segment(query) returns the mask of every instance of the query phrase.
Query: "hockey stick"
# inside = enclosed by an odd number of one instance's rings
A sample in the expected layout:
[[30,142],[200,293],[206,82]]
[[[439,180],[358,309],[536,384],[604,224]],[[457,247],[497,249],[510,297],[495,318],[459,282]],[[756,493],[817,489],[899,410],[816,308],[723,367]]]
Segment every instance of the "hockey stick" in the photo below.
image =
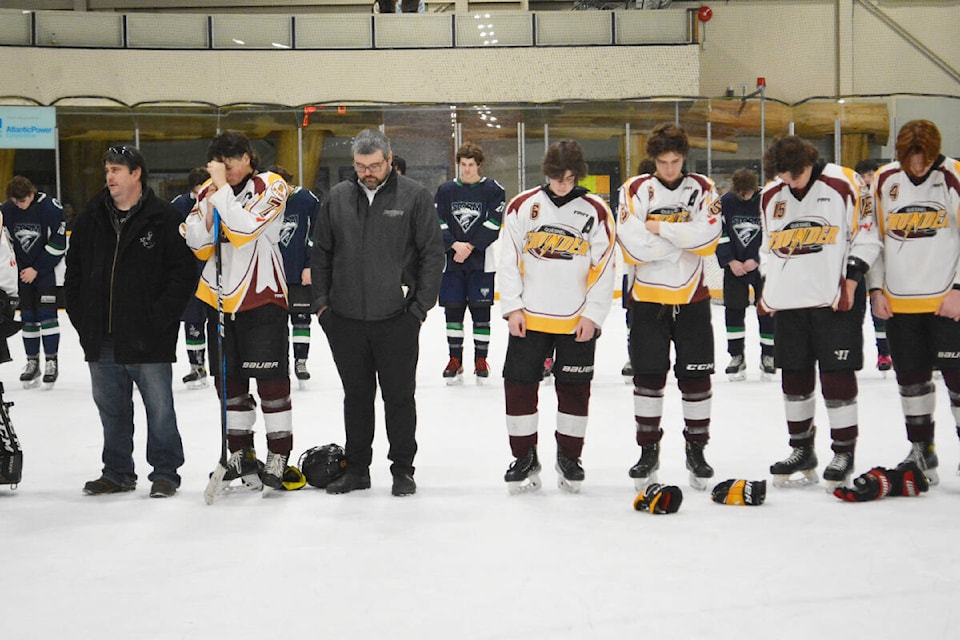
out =
[[212,504],[223,485],[228,463],[227,452],[226,378],[226,356],[223,348],[224,330],[224,319],[222,285],[222,258],[220,238],[220,218],[218,210],[214,207],[214,225],[215,263],[218,319],[217,332],[217,343],[220,360],[220,384],[219,395],[221,434],[221,448],[218,466],[211,474],[207,487],[204,493],[204,499],[207,504]]

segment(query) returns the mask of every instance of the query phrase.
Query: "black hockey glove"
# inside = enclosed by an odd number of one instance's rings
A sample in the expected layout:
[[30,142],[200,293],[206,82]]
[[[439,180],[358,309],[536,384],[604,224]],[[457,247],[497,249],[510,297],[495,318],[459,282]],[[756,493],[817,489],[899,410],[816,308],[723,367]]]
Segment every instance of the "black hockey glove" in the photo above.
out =
[[650,483],[637,496],[634,501],[634,508],[638,511],[648,511],[655,514],[665,514],[678,512],[683,496],[679,487],[670,485],[665,486],[655,483]]
[[729,479],[716,485],[712,491],[712,500],[717,503],[731,505],[750,505],[757,506],[764,503],[766,491],[766,480],[756,481]]
[[929,490],[929,482],[926,476],[916,463],[911,461],[902,463],[895,469],[889,470],[887,473],[891,480],[891,485],[890,496],[897,496],[914,497]]
[[835,496],[844,501],[853,502],[873,501],[884,497],[890,494],[892,486],[888,470],[882,467],[876,467],[857,477],[853,482],[853,487],[837,487],[833,492]]

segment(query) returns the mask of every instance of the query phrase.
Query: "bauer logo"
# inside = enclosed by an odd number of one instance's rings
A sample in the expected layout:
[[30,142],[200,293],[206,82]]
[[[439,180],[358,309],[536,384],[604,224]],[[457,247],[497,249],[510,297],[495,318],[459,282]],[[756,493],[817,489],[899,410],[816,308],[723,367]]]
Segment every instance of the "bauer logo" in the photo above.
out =
[[245,369],[266,370],[275,369],[279,368],[279,362],[275,361],[269,362],[256,362],[246,361],[242,363],[242,368]]

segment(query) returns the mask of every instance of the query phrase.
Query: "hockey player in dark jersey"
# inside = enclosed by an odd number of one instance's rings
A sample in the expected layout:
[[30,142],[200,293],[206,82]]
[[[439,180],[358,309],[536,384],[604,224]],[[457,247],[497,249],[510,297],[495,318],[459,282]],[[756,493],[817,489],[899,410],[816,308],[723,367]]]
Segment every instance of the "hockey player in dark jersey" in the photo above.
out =
[[287,284],[294,359],[294,373],[301,385],[311,378],[306,362],[309,354],[311,334],[311,275],[310,266],[313,230],[320,207],[320,201],[313,193],[293,184],[294,176],[281,166],[273,165],[267,169],[278,174],[287,182],[289,188],[279,244],[281,254],[283,258]]
[[62,207],[56,199],[38,191],[30,180],[22,176],[15,176],[7,187],[8,200],[2,204],[3,221],[10,234],[19,272],[20,310],[23,323],[22,336],[27,363],[20,379],[25,389],[39,386],[41,379],[39,356],[42,342],[45,361],[41,382],[51,387],[58,378],[58,350],[60,337],[55,268],[62,261],[66,248],[66,226]]
[[[727,347],[731,360],[725,372],[732,380],[745,380],[745,321],[746,309],[750,303],[750,289],[753,288],[755,302],[761,299],[763,283],[759,268],[759,249],[762,238],[760,218],[758,180],[755,172],[748,169],[739,169],[732,175],[732,189],[721,197],[723,230],[716,252],[718,263],[724,270],[723,285]],[[758,313],[761,354],[760,368],[764,377],[772,376],[775,372],[773,347],[774,339],[774,317],[769,314]]]
[[[206,307],[195,295],[188,303],[181,318],[183,326],[190,371],[181,379],[188,389],[198,389],[207,387],[208,375],[205,362],[206,332]],[[197,197],[203,184],[210,178],[206,168],[192,169],[188,176],[188,192],[175,197],[170,203],[180,213],[184,221],[196,203]],[[205,265],[205,261],[197,260],[197,269],[198,279]]]
[[473,326],[474,352],[474,372],[478,382],[489,376],[488,355],[491,309],[494,299],[494,277],[495,267],[492,246],[499,236],[505,201],[505,190],[494,180],[480,176],[485,154],[480,146],[472,143],[465,143],[458,150],[457,155],[460,177],[439,187],[435,199],[446,251],[446,263],[441,284],[439,303],[445,309],[447,341],[450,359],[442,375],[449,385],[462,383],[463,365],[464,321],[466,310],[470,310]]
[[[776,486],[816,482],[815,423],[815,392],[817,367],[828,418],[834,456],[822,474],[830,489],[847,482],[854,468],[854,455],[858,433],[857,382],[856,373],[862,366],[862,321],[853,307],[856,285],[881,251],[875,227],[860,228],[860,211],[865,183],[854,171],[820,160],[815,146],[793,135],[776,140],[763,156],[766,175],[777,177],[761,191],[763,238],[760,252],[762,273],[765,279],[761,302],[764,308],[777,313],[775,346],[777,366],[782,370],[781,381],[791,455],[769,467]],[[797,482],[790,477],[797,472],[804,476]]]

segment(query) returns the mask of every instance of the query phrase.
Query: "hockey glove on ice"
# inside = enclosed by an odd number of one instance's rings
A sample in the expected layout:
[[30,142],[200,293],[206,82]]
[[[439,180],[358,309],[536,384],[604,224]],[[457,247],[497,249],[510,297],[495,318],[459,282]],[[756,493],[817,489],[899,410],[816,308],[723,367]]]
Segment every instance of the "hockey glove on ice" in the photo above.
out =
[[756,481],[729,479],[716,485],[712,491],[712,500],[717,503],[731,505],[760,505],[765,501],[766,487],[766,480]]
[[922,471],[913,461],[901,465],[894,469],[888,469],[881,467],[876,467],[856,478],[853,483],[853,488],[845,487],[837,487],[834,491],[835,496],[845,501],[854,502],[870,501],[882,498],[886,496],[916,496],[929,489],[929,483]]
[[665,514],[678,512],[683,496],[679,487],[670,485],[665,486],[655,483],[650,483],[637,496],[634,501],[634,508],[638,511],[648,511],[655,514]]

